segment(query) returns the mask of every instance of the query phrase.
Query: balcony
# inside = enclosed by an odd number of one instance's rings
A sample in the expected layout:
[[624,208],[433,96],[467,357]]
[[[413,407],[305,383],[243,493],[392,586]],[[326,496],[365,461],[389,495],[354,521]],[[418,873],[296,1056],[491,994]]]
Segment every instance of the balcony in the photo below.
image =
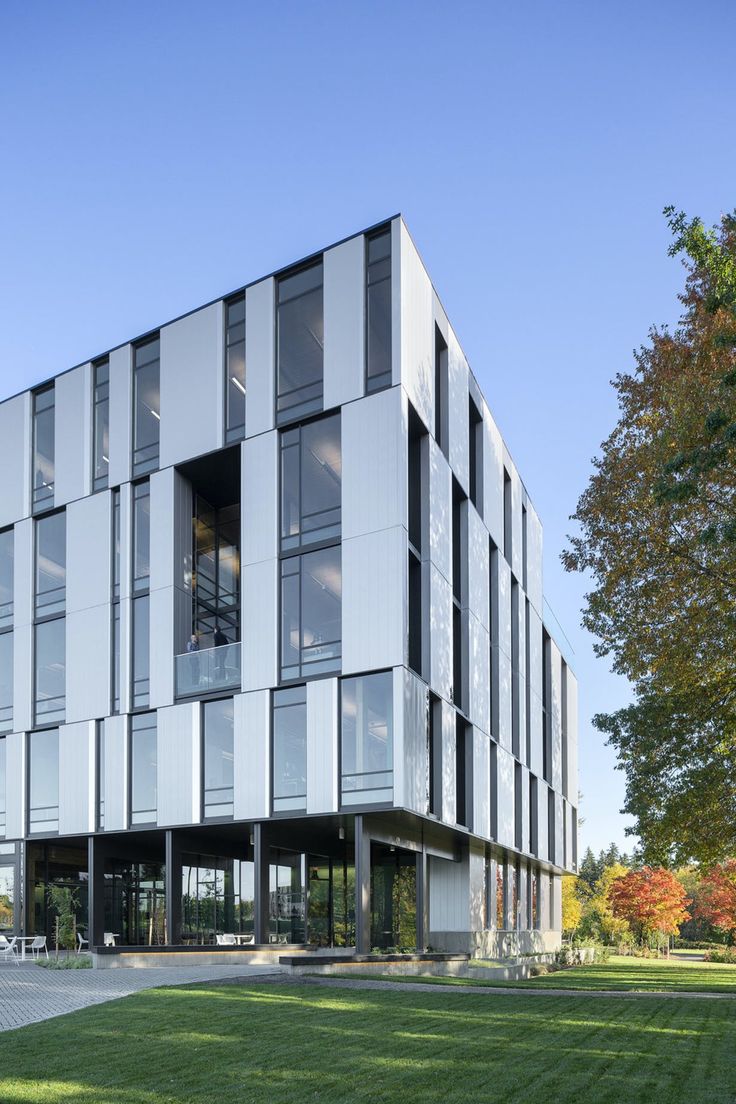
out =
[[175,693],[177,698],[197,697],[226,690],[238,689],[241,682],[241,643],[237,642],[217,647],[182,654],[175,657]]

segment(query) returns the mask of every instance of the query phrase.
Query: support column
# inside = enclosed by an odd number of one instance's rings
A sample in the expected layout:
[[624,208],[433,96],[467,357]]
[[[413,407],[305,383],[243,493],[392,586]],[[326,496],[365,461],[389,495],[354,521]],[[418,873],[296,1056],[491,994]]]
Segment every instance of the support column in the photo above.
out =
[[357,954],[366,954],[370,952],[370,887],[371,857],[370,842],[363,815],[356,815],[354,823],[355,831],[355,947]]
[[266,827],[262,824],[258,823],[253,826],[254,852],[254,940],[256,944],[269,943],[269,877],[270,873],[269,848]]
[[422,851],[416,855],[416,938],[417,952],[425,951],[428,941],[429,925],[429,886],[428,857],[423,845]]
[[103,944],[104,916],[104,850],[102,841],[93,835],[88,838],[88,924],[87,937],[90,951]]
[[165,835],[165,895],[167,944],[174,945],[181,943],[182,907],[182,890],[181,852],[175,830],[168,829]]

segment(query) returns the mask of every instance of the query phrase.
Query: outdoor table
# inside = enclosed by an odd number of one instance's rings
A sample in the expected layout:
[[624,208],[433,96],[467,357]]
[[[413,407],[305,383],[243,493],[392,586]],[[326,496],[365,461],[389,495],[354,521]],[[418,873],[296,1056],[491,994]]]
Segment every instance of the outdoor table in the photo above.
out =
[[254,939],[253,935],[249,934],[236,934],[236,941],[238,946],[247,945],[253,943]]
[[31,944],[36,937],[37,936],[17,936],[17,942],[21,947],[21,961],[26,962],[26,943]]

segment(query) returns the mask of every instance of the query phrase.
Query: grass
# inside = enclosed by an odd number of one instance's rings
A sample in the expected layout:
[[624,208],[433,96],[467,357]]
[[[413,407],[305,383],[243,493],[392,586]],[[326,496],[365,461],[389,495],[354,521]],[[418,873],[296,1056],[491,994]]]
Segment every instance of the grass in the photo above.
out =
[[0,1099],[3,1104],[269,1104],[377,1104],[482,1104],[556,1100],[564,1104],[594,1101],[598,1104],[732,1104],[736,1091],[736,1017],[730,1001],[547,997],[343,989],[300,985],[251,983],[244,985],[207,985],[152,990],[2,1035],[0,1051]]

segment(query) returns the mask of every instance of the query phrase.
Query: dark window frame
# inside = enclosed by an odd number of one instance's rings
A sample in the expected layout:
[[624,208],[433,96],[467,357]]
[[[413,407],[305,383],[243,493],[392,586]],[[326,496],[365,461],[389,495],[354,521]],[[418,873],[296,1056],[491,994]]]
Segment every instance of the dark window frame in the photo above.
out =
[[[109,488],[109,455],[107,459],[102,453],[101,459],[106,463],[105,475],[97,475],[99,457],[96,455],[98,439],[98,421],[104,409],[107,418],[108,442],[109,438],[110,392],[110,370],[109,357],[104,357],[92,363],[92,420],[91,477],[93,493]],[[107,370],[107,379],[100,381],[97,374],[103,369]]]
[[[160,432],[161,412],[149,408],[152,415],[158,423],[157,439],[155,445],[137,446],[138,427],[137,412],[138,398],[138,372],[156,362],[158,374],[158,396],[160,409],[160,377],[161,355],[160,333],[158,331],[133,344],[132,350],[132,437],[131,468],[134,479],[158,470],[160,458]],[[138,353],[155,344],[158,348],[158,355],[138,364]],[[143,457],[138,454],[150,451],[150,456]]]
[[[318,286],[284,298],[280,297],[280,289],[288,280],[312,269],[320,268],[321,272],[321,281],[319,287],[322,298],[322,323],[324,327],[324,254],[319,254],[306,262],[279,274],[274,280],[274,350],[275,354],[274,405],[274,424],[279,427],[295,422],[301,422],[311,415],[322,412],[324,408],[324,345],[322,345],[322,367],[320,380],[293,388],[282,393],[280,389],[280,307],[312,293]],[[319,392],[285,406],[282,400],[288,396],[315,389]]]
[[[384,225],[364,236],[365,302],[364,306],[365,330],[365,344],[364,357],[365,361],[364,382],[365,394],[373,394],[392,386],[393,366],[392,348],[393,332],[392,306],[393,248],[391,223]],[[388,347],[389,366],[380,373],[370,375],[370,321],[371,316],[370,303],[370,289],[385,284],[389,284]],[[371,243],[384,237],[388,237],[388,275],[371,281],[371,270],[385,262],[386,258],[370,261],[370,247]]]
[[[247,371],[246,348],[246,321],[247,315],[246,292],[244,290],[225,299],[223,305],[223,328],[224,418],[224,439],[226,446],[244,440],[246,433]],[[233,385],[243,390],[243,421],[230,426],[230,365],[229,352],[242,342],[244,378],[242,385],[239,380]],[[229,317],[230,309],[242,303],[243,307],[243,322],[230,322]],[[242,325],[243,329],[242,339],[231,340],[231,331]]]

